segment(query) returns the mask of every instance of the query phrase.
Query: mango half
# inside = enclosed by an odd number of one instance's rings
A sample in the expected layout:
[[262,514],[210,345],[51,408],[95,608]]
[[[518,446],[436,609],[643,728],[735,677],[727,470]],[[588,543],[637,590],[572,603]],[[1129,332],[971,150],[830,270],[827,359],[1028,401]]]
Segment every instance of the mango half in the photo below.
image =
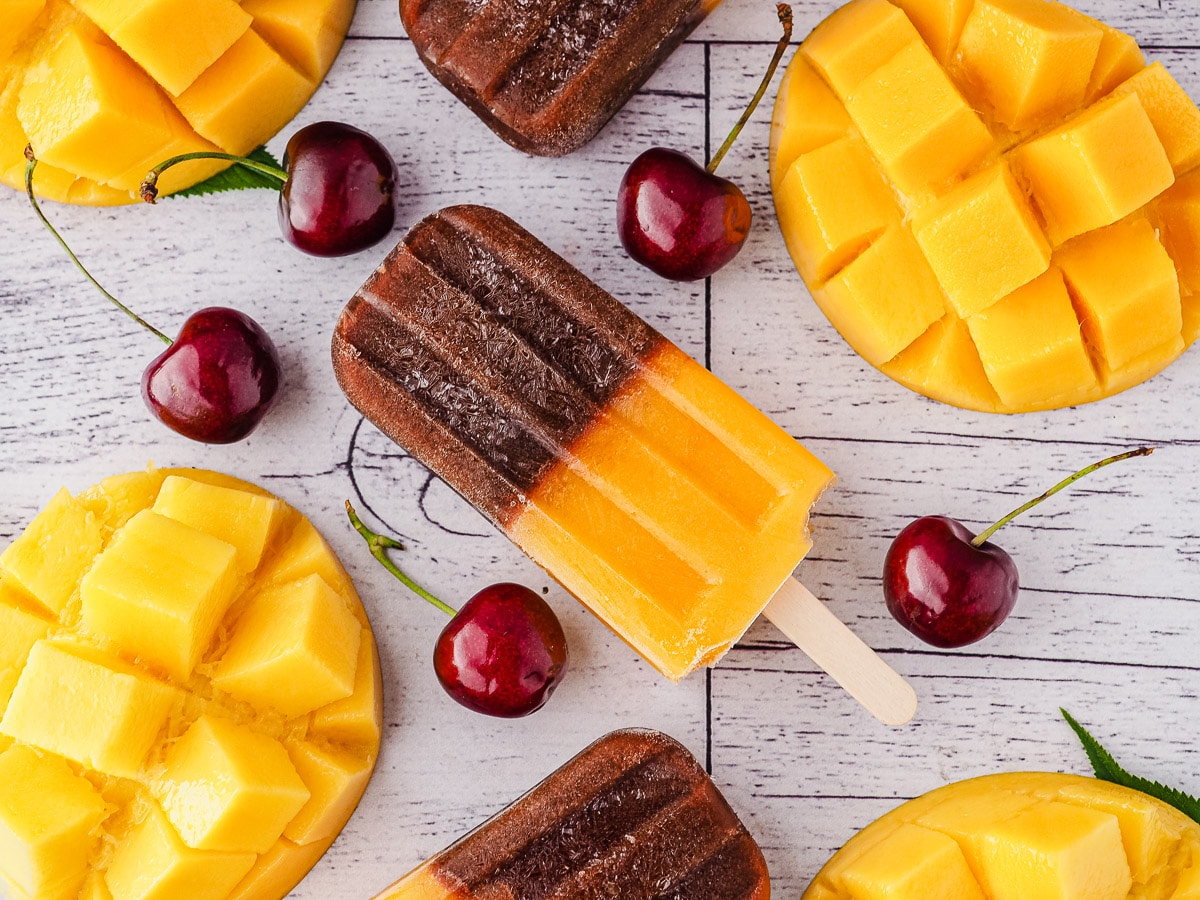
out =
[[[354,0],[101,0],[0,0],[0,182],[23,190],[26,144],[31,144],[40,161],[35,180],[36,193],[47,199],[89,205],[133,203],[140,183],[152,166],[174,155],[215,150],[242,156],[266,141],[292,119],[323,80],[341,45],[354,12]],[[158,184],[162,193],[174,192],[204,179],[229,164],[205,160],[186,163],[169,170]]]
[[1056,773],[1008,773],[981,777],[945,786],[906,803],[864,828],[827,862],[803,896],[803,900],[1127,900],[1197,900],[1200,896],[1200,825],[1173,808],[1140,792],[1090,778]]
[[1175,360],[1200,332],[1200,110],[1161,64],[1147,66],[1134,38],[1052,0],[853,0],[825,19],[802,43],[784,78],[774,111],[771,140],[771,178],[778,220],[790,254],[818,306],[855,351],[894,380],[934,399],[969,409],[1008,413],[1055,408],[1096,400],[1138,384]]
[[309,521],[285,502],[246,482],[201,470],[151,470],[108,478],[75,497],[62,489],[0,556],[0,895],[15,900],[280,900],[331,845],[358,803],[378,757],[382,711],[380,671],[373,633],[355,589],[332,551]]

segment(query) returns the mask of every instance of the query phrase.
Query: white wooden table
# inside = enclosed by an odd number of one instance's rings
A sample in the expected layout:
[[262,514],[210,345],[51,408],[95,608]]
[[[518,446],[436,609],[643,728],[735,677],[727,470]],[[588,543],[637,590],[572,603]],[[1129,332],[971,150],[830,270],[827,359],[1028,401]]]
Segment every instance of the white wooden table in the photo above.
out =
[[[712,671],[675,686],[665,682],[451,492],[359,418],[335,385],[327,355],[335,315],[389,246],[335,261],[303,257],[278,237],[273,197],[258,191],[119,209],[48,207],[48,213],[106,286],[169,334],[201,305],[234,304],[259,320],[280,346],[287,377],[282,402],[250,440],[211,448],[183,440],[148,417],[139,395],[139,372],[162,345],[118,314],[76,274],[16,192],[0,194],[0,540],[13,538],[61,484],[78,491],[104,475],[156,464],[205,466],[259,481],[305,510],[329,537],[354,577],[374,622],[386,678],[386,725],[381,759],[366,797],[334,848],[293,894],[298,898],[369,896],[515,797],[596,737],[619,726],[653,726],[678,737],[700,757],[765,849],[777,898],[797,898],[823,861],[860,827],[901,801],[953,779],[1015,768],[1090,771],[1057,709],[1066,706],[1134,770],[1200,794],[1200,355],[1194,349],[1153,381],[1097,405],[1011,418],[970,413],[933,403],[889,382],[853,354],[810,301],[776,231],[766,172],[768,102],[721,168],[747,191],[756,224],[744,253],[707,284],[666,284],[626,258],[615,233],[614,197],[624,166],[650,145],[668,145],[700,156],[717,145],[755,86],[777,35],[772,2],[728,0],[590,146],[565,160],[528,159],[500,142],[427,74],[400,28],[395,0],[361,0],[350,36],[328,79],[295,124],[331,118],[366,128],[391,147],[401,169],[400,230],[441,205],[487,202],[513,215],[721,376],[827,461],[841,478],[815,510],[816,546],[798,574],[915,685],[922,703],[914,723],[898,730],[880,726],[763,621]],[[547,588],[571,641],[572,672],[547,707],[528,719],[501,722],[464,711],[438,689],[429,658],[444,617],[399,586],[372,560],[340,510],[348,497],[406,539],[406,569],[448,600],[461,602],[489,581],[512,580]],[[1153,456],[1106,470],[1001,532],[997,540],[1016,557],[1024,585],[1017,610],[998,634],[962,651],[938,652],[902,631],[884,609],[879,574],[890,537],[918,514],[947,513],[980,528],[1082,464],[1143,442],[1160,448]],[[1084,10],[1132,33],[1200,98],[1200,7],[1192,0],[1079,0]],[[797,40],[835,7],[835,0],[795,2]]]

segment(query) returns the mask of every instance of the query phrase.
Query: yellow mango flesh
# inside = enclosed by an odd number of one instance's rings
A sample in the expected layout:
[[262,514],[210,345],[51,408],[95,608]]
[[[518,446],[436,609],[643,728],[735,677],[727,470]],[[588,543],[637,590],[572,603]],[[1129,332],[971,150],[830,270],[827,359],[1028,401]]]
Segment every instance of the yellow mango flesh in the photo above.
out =
[[[382,705],[378,658],[370,626],[350,580],[319,533],[293,508],[252,485],[208,471],[152,470],[109,478],[75,497],[61,491],[0,558],[0,884],[29,900],[178,900],[280,900],[336,838],[363,793],[378,754]],[[250,659],[262,675],[255,690],[227,691],[217,686],[217,673]],[[279,615],[291,628],[255,617],[254,609],[291,594],[295,608]],[[59,579],[63,571],[76,572],[74,586]]]
[[974,94],[993,111],[997,121],[1014,131],[1023,131],[1076,109],[1084,99],[1104,35],[1098,24],[1063,4],[1041,0],[977,0],[963,26],[958,48],[964,79],[975,88]]
[[1035,205],[1041,211],[1051,243],[1056,246],[1071,238],[1113,223],[1146,204],[1173,184],[1175,178],[1168,156],[1136,94],[1125,94],[1102,100],[1058,128],[1026,143],[1013,153],[1014,165],[1030,187]]
[[961,183],[940,199],[917,212],[910,221],[913,234],[937,276],[954,310],[964,319],[986,309],[1003,297],[1045,272],[1050,263],[1050,249],[1028,205],[1004,163],[1000,163]]
[[239,587],[235,548],[217,537],[145,509],[130,520],[97,559],[80,584],[83,625],[88,631],[112,640],[123,649],[180,681],[187,679],[210,644]]
[[0,782],[6,785],[4,804],[0,805],[0,855],[10,862],[4,877],[27,896],[62,896],[78,890],[87,875],[89,860],[99,844],[98,826],[107,814],[106,803],[98,790],[85,778],[73,772],[66,762],[24,746],[14,746],[0,754]]
[[864,828],[830,859],[815,878],[802,900],[932,900],[943,897],[1009,900],[1191,900],[1200,886],[1200,825],[1168,805],[1133,790],[1079,776],[1050,773],[1013,773],[977,778],[945,786],[906,803]]
[[[135,202],[138,185],[152,166],[174,155],[201,150],[243,154],[269,139],[299,111],[326,75],[348,29],[355,0],[249,0],[244,5],[232,0],[0,0],[0,175],[0,182],[23,190],[25,145],[31,142],[40,161],[34,184],[39,197],[65,202],[101,205]],[[227,164],[194,160],[167,171],[158,183],[164,195],[205,179]]]
[[607,406],[604,414],[572,447],[572,456],[556,464],[541,480],[509,531],[516,543],[557,574],[563,584],[662,673],[677,680],[699,666],[711,665],[743,634],[809,549],[808,509],[833,480],[833,474],[797,442],[787,439],[765,416],[747,414],[745,402],[677,348],[667,342],[645,361],[645,367]]
[[771,126],[771,180],[778,220],[789,252],[813,299],[855,352],[899,383],[943,403],[1008,414],[1093,402],[1138,384],[1174,361],[1200,330],[1200,110],[1161,64],[1148,65],[1132,37],[1053,0],[852,0],[812,30],[785,74]]

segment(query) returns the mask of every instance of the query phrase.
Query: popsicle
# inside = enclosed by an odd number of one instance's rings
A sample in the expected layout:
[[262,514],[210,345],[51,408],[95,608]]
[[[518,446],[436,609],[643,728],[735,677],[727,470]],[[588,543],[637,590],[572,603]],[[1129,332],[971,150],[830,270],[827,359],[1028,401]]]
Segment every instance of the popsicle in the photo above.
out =
[[626,900],[665,898],[716,900],[769,900],[769,878],[762,852],[700,765],[684,747],[662,733],[645,730],[615,731],[592,744],[521,798],[378,895],[374,900],[474,900],[478,898],[622,898]]
[[437,212],[416,224],[343,310],[333,337],[333,364],[339,383],[351,402],[385,433],[445,480],[660,671],[674,680],[719,660],[762,611],[884,722],[903,723],[915,712],[915,695],[907,684],[790,575],[809,549],[808,510],[834,477],[824,464],[740,396],[508,217],[484,206],[458,206]]
[[559,157],[578,149],[595,135],[720,0],[490,0],[400,0],[401,19],[419,55],[431,72],[504,140],[528,154]]

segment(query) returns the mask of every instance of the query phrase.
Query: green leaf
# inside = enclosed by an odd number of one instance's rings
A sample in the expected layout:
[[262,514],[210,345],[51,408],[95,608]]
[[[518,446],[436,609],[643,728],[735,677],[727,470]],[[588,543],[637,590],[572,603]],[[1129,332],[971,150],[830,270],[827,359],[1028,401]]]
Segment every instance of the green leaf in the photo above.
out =
[[1098,779],[1134,789],[1169,804],[1195,821],[1200,822],[1200,800],[1176,789],[1133,775],[1120,766],[1106,749],[1092,736],[1064,709],[1060,707],[1060,712],[1079,739]]
[[[173,198],[201,196],[221,192],[259,188],[278,190],[280,186],[278,180],[252,169],[234,163],[226,169],[197,184],[169,195]],[[280,164],[268,151],[264,145],[249,153],[246,158],[280,168]]]

